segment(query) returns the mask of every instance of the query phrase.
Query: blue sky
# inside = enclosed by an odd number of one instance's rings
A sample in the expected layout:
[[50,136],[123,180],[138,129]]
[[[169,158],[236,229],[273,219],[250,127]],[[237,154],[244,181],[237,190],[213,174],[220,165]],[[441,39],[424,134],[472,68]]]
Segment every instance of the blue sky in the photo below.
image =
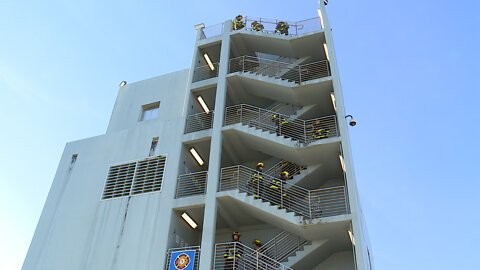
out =
[[[332,28],[347,111],[357,119],[357,126],[350,128],[357,181],[370,238],[376,269],[478,269],[477,256],[480,241],[479,222],[479,176],[475,171],[478,161],[480,129],[477,124],[480,85],[479,18],[480,2],[475,0],[373,1],[331,0],[327,7]],[[219,23],[238,14],[295,21],[317,16],[317,0],[285,1],[162,1],[19,1],[5,0],[0,2],[0,120],[3,127],[0,135],[0,269],[20,269],[27,251],[66,142],[93,136],[104,133],[111,113],[120,81],[125,80],[131,82],[189,67],[195,35],[193,25],[203,22],[207,25]]]

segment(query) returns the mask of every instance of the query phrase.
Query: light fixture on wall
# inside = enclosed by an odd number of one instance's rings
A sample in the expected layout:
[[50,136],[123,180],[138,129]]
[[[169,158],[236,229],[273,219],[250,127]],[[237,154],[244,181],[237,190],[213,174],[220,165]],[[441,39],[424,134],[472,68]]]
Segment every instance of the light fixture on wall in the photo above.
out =
[[202,159],[195,149],[193,147],[189,150],[192,155],[200,166],[204,165],[204,161]]
[[215,68],[207,53],[204,53],[203,56],[209,67],[212,71],[216,69]]
[[337,110],[336,107],[334,92],[331,92],[330,94],[334,110],[336,111]]
[[351,230],[352,229],[348,229],[349,238],[350,238],[352,245],[356,246],[355,245],[355,241],[353,233]]
[[319,9],[321,8],[317,9],[320,20],[321,25],[322,29],[324,29],[324,25],[322,13],[321,9]]
[[193,229],[197,228],[198,226],[188,214],[184,212],[181,216]]
[[323,43],[323,45],[325,52],[326,57],[328,62],[330,62],[328,50],[327,45],[326,43]]
[[208,114],[210,111],[210,110],[206,104],[201,96],[199,96],[197,97],[197,101],[198,101],[205,112],[206,113]]
[[125,81],[121,81],[120,85],[118,86],[122,87],[126,85],[128,83]]
[[340,153],[339,158],[341,165],[343,171],[346,172],[346,170],[344,160],[342,155]]
[[350,117],[351,118],[349,122],[350,127],[351,126],[355,126],[356,124],[356,122],[352,115],[348,115],[344,117],[346,118]]

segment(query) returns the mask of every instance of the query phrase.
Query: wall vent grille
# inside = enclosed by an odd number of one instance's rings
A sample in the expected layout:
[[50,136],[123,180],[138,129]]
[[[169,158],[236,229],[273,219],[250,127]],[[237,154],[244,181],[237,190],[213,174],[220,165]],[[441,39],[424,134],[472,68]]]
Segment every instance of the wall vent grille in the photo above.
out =
[[160,191],[162,182],[166,158],[159,156],[157,157],[151,158],[140,161],[138,161],[137,166],[133,187],[131,193],[132,195],[144,193],[149,192]]
[[162,182],[166,159],[166,156],[157,156],[150,158],[144,159],[133,162],[111,166],[108,173],[102,197],[102,200],[141,194],[151,192],[160,191]]
[[110,168],[106,181],[103,194],[102,199],[107,199],[119,197],[128,196],[130,192],[134,176],[136,165],[136,161],[131,163],[123,164],[112,166]]

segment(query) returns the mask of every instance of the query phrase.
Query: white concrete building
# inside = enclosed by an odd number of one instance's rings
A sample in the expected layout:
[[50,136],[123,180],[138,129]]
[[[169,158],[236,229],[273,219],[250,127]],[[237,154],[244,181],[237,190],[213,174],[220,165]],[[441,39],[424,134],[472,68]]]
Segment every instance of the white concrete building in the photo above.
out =
[[[354,176],[342,93],[331,32],[324,4],[320,0],[319,17],[297,22],[289,22],[288,34],[274,33],[278,20],[244,17],[246,27],[234,31],[232,21],[209,27],[197,26],[197,36],[191,68],[121,86],[106,134],[67,144],[23,266],[23,270],[38,269],[58,270],[73,269],[169,269],[173,251],[196,250],[195,256],[190,263],[194,269],[268,269],[365,270],[373,269]],[[252,30],[251,22],[259,20],[265,28],[261,31]],[[251,248],[255,238],[264,244],[259,253]],[[230,243],[233,231],[240,231],[240,242]],[[185,213],[198,225],[195,229],[181,217]],[[265,168],[260,174],[255,168],[258,162],[264,163]],[[289,180],[279,180],[282,171],[289,172]]]

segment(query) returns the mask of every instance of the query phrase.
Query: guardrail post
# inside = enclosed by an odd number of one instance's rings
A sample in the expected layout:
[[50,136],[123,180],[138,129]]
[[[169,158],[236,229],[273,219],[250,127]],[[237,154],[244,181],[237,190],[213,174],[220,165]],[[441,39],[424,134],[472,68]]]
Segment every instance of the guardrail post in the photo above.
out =
[[280,195],[280,207],[283,208],[283,193],[284,195],[283,190],[283,181],[280,181],[280,192],[281,190]]
[[240,123],[243,123],[242,119],[243,113],[243,104],[241,104],[240,107]]
[[245,56],[242,56],[242,72],[245,72]]
[[304,130],[304,134],[305,144],[308,144],[307,139],[306,125],[306,121],[303,121]]
[[302,81],[301,74],[301,66],[298,66],[299,72],[299,83],[300,85]]
[[311,195],[310,193],[312,192],[308,191],[308,199],[309,215],[311,220],[312,218],[312,214],[311,199]]

